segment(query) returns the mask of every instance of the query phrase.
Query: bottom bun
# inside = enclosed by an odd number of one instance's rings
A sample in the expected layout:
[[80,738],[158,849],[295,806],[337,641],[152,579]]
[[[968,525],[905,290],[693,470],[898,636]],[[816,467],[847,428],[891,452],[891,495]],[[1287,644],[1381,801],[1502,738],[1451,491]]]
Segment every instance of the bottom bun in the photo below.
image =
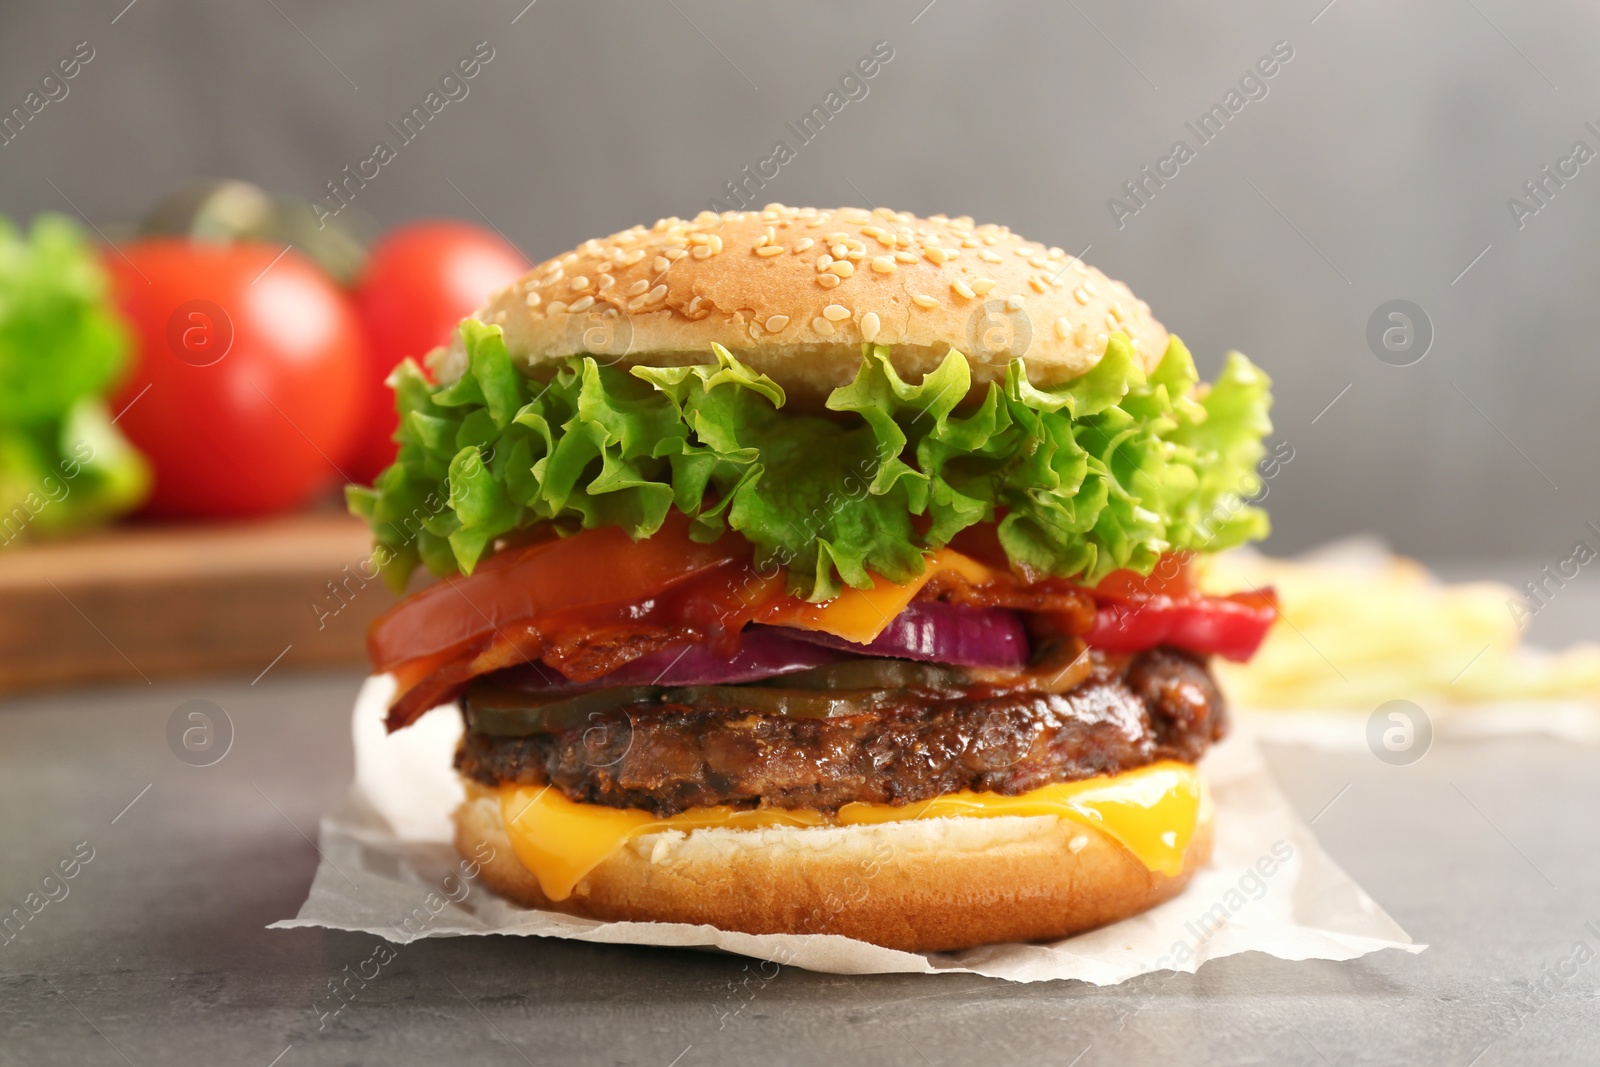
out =
[[564,901],[551,902],[513,852],[496,792],[466,780],[467,800],[456,812],[456,847],[465,857],[493,856],[480,869],[486,885],[514,903],[612,921],[653,921],[698,924],[751,933],[836,934],[903,951],[947,951],[994,943],[1056,940],[1139,913],[1176,895],[1212,853],[1212,804],[1204,793],[1197,826],[1175,877],[1150,871],[1110,839],[1078,823],[1053,816],[954,817],[842,827],[793,827],[667,831],[641,835],[594,868]]

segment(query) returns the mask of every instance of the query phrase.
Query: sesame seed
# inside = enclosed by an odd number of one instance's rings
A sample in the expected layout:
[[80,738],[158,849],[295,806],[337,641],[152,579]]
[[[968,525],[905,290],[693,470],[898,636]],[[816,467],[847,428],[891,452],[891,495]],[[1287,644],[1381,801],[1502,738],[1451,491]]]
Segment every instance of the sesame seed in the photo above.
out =
[[566,304],[558,300],[553,300],[548,305],[546,311],[548,315],[563,314],[567,309]]
[[798,253],[808,250],[815,245],[815,240],[809,237],[805,237],[797,241],[792,248],[793,252]]
[[887,232],[881,227],[873,225],[869,225],[861,227],[861,232],[875,238],[881,237]]
[[526,305],[530,308],[538,307],[542,299],[539,293],[535,291],[529,291],[526,296]]
[[879,316],[873,312],[869,312],[862,316],[860,327],[863,341],[872,342],[877,337],[880,327]]
[[833,262],[833,257],[827,253],[823,253],[818,258],[816,262],[816,268],[818,272],[823,272],[827,270]]
[[951,287],[958,295],[964,299],[972,299],[975,294],[972,288],[964,281],[958,278],[951,283]]
[[1096,333],[1096,347],[1104,351],[1108,341],[1109,335],[1104,332]]
[[1064,341],[1069,338],[1071,331],[1071,324],[1065,316],[1054,319],[1054,327],[1057,338]]
[[647,300],[646,295],[642,295],[631,298],[627,304],[627,310],[631,312],[638,311],[643,307]]
[[619,262],[624,266],[631,266],[637,264],[644,258],[646,253],[643,249],[635,249],[626,253],[620,257]]
[[962,248],[967,249],[978,247],[978,242],[974,239],[970,237],[964,237],[960,243]]
[[625,294],[630,297],[641,295],[649,290],[650,286],[649,280],[645,279],[640,279],[630,285]]
[[991,291],[997,283],[992,279],[981,277],[976,279],[971,283],[971,287],[974,292],[979,295],[985,295]]
[[767,332],[776,333],[784,329],[790,323],[790,316],[779,314],[768,317],[764,325]]
[[949,253],[944,249],[936,245],[931,245],[924,248],[924,256],[930,261],[937,264],[944,264],[949,258]]
[[1019,293],[1006,298],[1005,304],[1008,310],[1021,310],[1024,304],[1024,298]]
[[662,254],[667,260],[674,262],[688,254],[686,250],[680,247],[676,247],[664,251]]
[[1029,259],[1030,266],[1040,269],[1045,269],[1048,265],[1048,260],[1042,256],[1036,256]]
[[710,258],[713,253],[711,248],[707,245],[696,245],[690,253],[693,259],[702,260]]
[[668,288],[665,284],[658,284],[646,294],[645,299],[647,303],[653,303],[664,299],[667,294]]
[[689,243],[692,245],[704,245],[708,243],[709,238],[707,234],[703,233],[694,233],[689,236]]
[[912,297],[913,302],[917,305],[924,308],[934,308],[939,306],[939,301],[930,296],[922,294],[914,294]]
[[871,263],[872,270],[879,273],[891,273],[897,268],[894,259],[889,256],[878,256],[873,259]]
[[826,289],[830,289],[835,287],[840,284],[842,280],[838,275],[831,273],[823,273],[818,278],[818,283]]
[[980,258],[989,263],[998,263],[1002,261],[1002,256],[987,249],[983,249],[979,253]]
[[917,262],[919,257],[914,253],[907,250],[901,250],[896,252],[894,258],[901,263],[913,263]]
[[756,239],[753,247],[758,249],[768,244],[771,238],[767,234],[763,234]]
[[564,269],[558,265],[555,269],[545,276],[544,281],[547,284],[552,284],[563,279],[564,275]]
[[568,311],[572,313],[579,313],[587,310],[594,305],[596,299],[592,296],[586,295],[574,302],[569,306]]
[[845,320],[851,317],[851,311],[842,305],[835,303],[826,306],[822,313],[824,318],[831,321],[840,321]]
[[1087,305],[1089,301],[1088,293],[1083,285],[1080,285],[1073,290],[1073,298],[1081,305]]
[[1046,284],[1039,276],[1035,275],[1030,277],[1029,282],[1036,292],[1042,293],[1046,291]]
[[1118,324],[1116,319],[1112,314],[1108,313],[1105,317],[1105,323],[1108,330],[1115,330]]
[[830,248],[830,252],[835,259],[845,259],[850,249],[841,241],[833,244]]
[[723,249],[723,243],[720,235],[713,234],[708,236],[708,244],[712,250],[712,254],[719,254]]
[[785,250],[782,245],[765,245],[755,250],[757,255],[763,257],[770,257],[783,254]]
[[830,264],[828,270],[832,273],[842,278],[848,278],[852,276],[854,272],[853,264],[847,260],[840,260]]
[[1112,304],[1109,310],[1109,316],[1117,322],[1121,323],[1125,321],[1124,313],[1120,304]]
[[573,291],[581,291],[589,287],[589,280],[586,276],[580,275],[571,279],[570,286]]
[[666,271],[670,266],[670,261],[661,256],[656,256],[652,262],[652,268],[657,274]]
[[819,316],[814,318],[811,322],[812,329],[817,333],[823,336],[833,336],[836,332],[833,323],[823,317]]
[[697,312],[702,301],[701,295],[696,295],[691,300],[685,309],[687,314],[692,315]]
[[1092,280],[1086,278],[1082,285],[1084,289],[1090,296],[1094,296],[1097,292]]
[[1085,835],[1080,834],[1071,838],[1068,844],[1069,851],[1076,853],[1083,851],[1089,845],[1089,838]]

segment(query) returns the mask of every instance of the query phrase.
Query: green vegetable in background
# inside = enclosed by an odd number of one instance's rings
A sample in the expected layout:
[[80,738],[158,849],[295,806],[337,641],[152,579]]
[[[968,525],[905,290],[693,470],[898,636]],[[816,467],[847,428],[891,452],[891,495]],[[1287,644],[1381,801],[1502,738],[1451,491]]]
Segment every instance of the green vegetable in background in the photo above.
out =
[[139,504],[149,486],[148,467],[111,422],[102,398],[116,384],[125,362],[129,339],[108,298],[107,280],[95,252],[75,223],[59,215],[42,215],[26,235],[0,216],[0,547],[25,536],[57,533],[100,521]]
[[1260,489],[1254,466],[1262,455],[1270,396],[1267,375],[1233,352],[1215,384],[1199,388],[1191,354],[1176,338],[1148,377],[1118,334],[1093,370],[1066,385],[1044,390],[1030,385],[1020,360],[969,409],[955,410],[970,388],[969,362],[955,350],[916,386],[899,379],[887,348],[867,346],[857,379],[829,395],[832,418],[785,412],[782,388],[714,345],[716,363],[668,368],[602,366],[591,358],[568,360],[547,384],[526,377],[511,363],[500,328],[470,321],[461,324],[469,366],[457,382],[434,387],[409,360],[391,377],[401,414],[399,457],[371,489],[350,487],[351,508],[372,522],[390,580],[401,585],[420,561],[436,574],[469,572],[499,537],[546,520],[570,530],[614,524],[638,539],[657,531],[671,507],[694,518],[694,535],[710,540],[730,526],[756,546],[758,562],[785,566],[793,592],[817,601],[870,583],[869,571],[899,583],[922,572],[925,553],[971,525],[997,521],[1000,542],[1014,565],[1092,583],[1119,567],[1148,573],[1163,552],[1180,549],[1220,550],[1267,534],[1266,515],[1241,501]]

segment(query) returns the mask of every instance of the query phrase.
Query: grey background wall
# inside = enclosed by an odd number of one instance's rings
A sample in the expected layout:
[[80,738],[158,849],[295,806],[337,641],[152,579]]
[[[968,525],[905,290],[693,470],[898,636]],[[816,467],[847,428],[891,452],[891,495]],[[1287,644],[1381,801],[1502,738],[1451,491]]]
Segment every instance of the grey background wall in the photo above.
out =
[[[1346,532],[1373,531],[1425,559],[1501,556],[1562,559],[1588,519],[1600,520],[1594,410],[1599,390],[1600,163],[1581,166],[1539,206],[1521,187],[1584,143],[1600,153],[1600,91],[1600,7],[1564,0],[1296,0],[1292,2],[817,2],[481,0],[459,3],[150,0],[0,4],[0,111],[10,111],[81,40],[95,59],[0,152],[0,211],[75,210],[100,225],[136,217],[174,186],[199,176],[239,176],[309,200],[374,147],[481,40],[495,57],[358,195],[353,208],[379,223],[439,214],[489,219],[536,260],[633,223],[694,213],[783,139],[798,153],[761,192],[762,203],[890,205],[923,213],[970,214],[1076,252],[1133,286],[1213,371],[1228,347],[1248,352],[1277,379],[1276,426],[1296,455],[1271,487],[1276,551],[1293,551]],[[1426,358],[1406,368],[1381,363],[1366,343],[1368,317],[1392,298],[1421,305],[1436,334]],[[789,131],[880,40],[894,56],[808,145]],[[1208,144],[1187,130],[1279,42],[1294,53]],[[1183,139],[1196,154],[1140,207],[1121,188]],[[1539,211],[1518,221],[1506,204],[1515,195]],[[1139,209],[1116,222],[1109,198]]]

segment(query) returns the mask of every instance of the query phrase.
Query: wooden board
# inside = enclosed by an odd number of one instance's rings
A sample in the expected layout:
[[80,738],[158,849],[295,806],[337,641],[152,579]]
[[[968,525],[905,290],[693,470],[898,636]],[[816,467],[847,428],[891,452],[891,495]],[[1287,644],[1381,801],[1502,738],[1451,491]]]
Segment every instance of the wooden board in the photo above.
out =
[[371,536],[364,522],[336,512],[236,524],[129,527],[58,542],[21,545],[0,551],[0,691],[101,682],[142,682],[207,673],[258,673],[286,668],[362,664],[367,623],[397,600],[370,568]]

